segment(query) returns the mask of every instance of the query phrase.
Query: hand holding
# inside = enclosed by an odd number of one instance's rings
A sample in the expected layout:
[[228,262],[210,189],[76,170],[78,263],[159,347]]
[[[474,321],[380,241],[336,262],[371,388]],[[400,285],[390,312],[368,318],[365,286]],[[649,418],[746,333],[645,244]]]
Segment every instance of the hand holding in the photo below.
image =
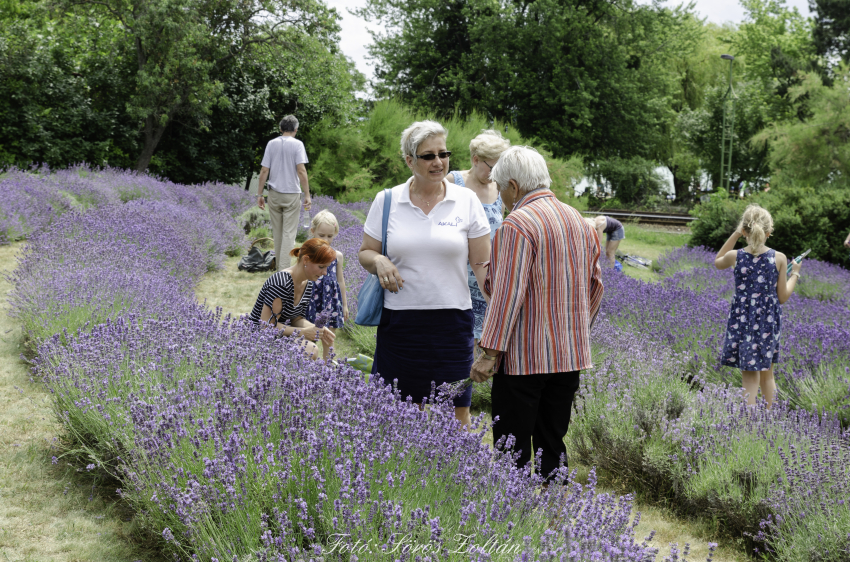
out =
[[349,309],[347,305],[346,304],[343,308],[343,316],[344,322],[348,322],[349,320],[350,315],[349,314]]
[[395,265],[386,256],[378,255],[375,260],[376,274],[379,280],[381,287],[390,291],[396,293],[403,288],[404,281],[401,277]]
[[312,201],[311,203],[311,198],[309,194],[308,193],[305,197],[304,202],[304,210],[306,211],[310,211],[311,209]]
[[791,273],[796,273],[799,275],[800,270],[802,266],[802,262],[797,262],[793,260],[792,259]]
[[261,195],[258,196],[258,200],[257,202],[260,209],[263,210],[265,209],[265,200],[263,196]]
[[488,356],[482,353],[474,362],[470,374],[470,378],[476,383],[485,382],[492,377],[495,372],[496,359]]
[[329,347],[333,345],[335,339],[335,335],[333,331],[329,329],[325,328],[319,328],[319,338],[325,347]]

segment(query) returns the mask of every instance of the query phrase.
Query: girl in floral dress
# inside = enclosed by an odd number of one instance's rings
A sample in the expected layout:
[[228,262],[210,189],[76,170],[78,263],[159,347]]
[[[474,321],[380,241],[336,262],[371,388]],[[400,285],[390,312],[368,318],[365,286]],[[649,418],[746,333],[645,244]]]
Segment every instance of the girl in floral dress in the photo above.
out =
[[[779,361],[779,341],[781,330],[781,305],[790,297],[800,276],[801,263],[793,263],[790,279],[786,279],[787,259],[784,254],[767,247],[765,243],[773,228],[772,217],[768,211],[757,205],[748,205],[739,225],[716,255],[715,266],[721,270],[734,266],[735,284],[736,291],[731,303],[721,361],[722,365],[741,369],[744,393],[748,404],[755,404],[759,387],[770,408],[775,398],[776,388],[773,372],[773,364]],[[740,250],[734,250],[735,243],[742,235],[746,238],[748,246]]]
[[[311,299],[308,304],[306,317],[308,321],[315,323],[318,316],[323,325],[335,333],[348,320],[349,312],[343,270],[343,253],[336,251],[336,259],[328,266],[327,273],[316,281]],[[322,210],[311,220],[310,237],[326,240],[331,246],[339,231],[338,221],[332,213],[326,210]],[[323,345],[323,359],[328,359],[330,352],[330,348]]]

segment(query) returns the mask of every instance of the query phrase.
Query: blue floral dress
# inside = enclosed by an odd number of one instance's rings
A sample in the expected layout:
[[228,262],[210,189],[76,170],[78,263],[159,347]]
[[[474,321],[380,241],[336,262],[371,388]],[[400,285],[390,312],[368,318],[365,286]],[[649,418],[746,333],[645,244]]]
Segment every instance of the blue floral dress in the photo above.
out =
[[341,292],[337,278],[338,261],[336,259],[328,266],[327,274],[319,278],[314,284],[312,297],[309,301],[305,318],[311,322],[315,323],[318,316],[321,321],[321,325],[338,329],[343,326],[344,319]]
[[747,371],[756,371],[767,370],[779,360],[779,341],[781,329],[781,311],[777,291],[778,273],[775,261],[775,250],[771,249],[761,255],[755,256],[742,250],[738,251],[734,273],[736,291],[731,304],[721,364]]
[[[484,319],[486,315],[487,305],[483,295],[480,290],[470,264],[468,264],[468,283],[472,304],[472,308],[474,319],[473,333],[475,339],[480,339],[482,335],[483,325]],[[491,231],[491,241],[503,219],[503,203],[499,194],[496,201],[490,204],[482,204],[490,225]],[[456,185],[466,187],[461,172],[453,171],[454,180]]]

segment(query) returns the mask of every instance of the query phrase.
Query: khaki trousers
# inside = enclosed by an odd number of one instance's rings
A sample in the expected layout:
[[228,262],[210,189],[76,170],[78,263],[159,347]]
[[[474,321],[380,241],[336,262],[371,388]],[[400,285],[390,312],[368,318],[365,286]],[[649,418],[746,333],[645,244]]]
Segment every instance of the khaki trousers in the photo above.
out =
[[281,193],[269,188],[268,197],[268,206],[274,241],[274,247],[278,271],[289,267],[291,261],[289,253],[294,246],[299,222],[301,207],[301,198],[300,193]]

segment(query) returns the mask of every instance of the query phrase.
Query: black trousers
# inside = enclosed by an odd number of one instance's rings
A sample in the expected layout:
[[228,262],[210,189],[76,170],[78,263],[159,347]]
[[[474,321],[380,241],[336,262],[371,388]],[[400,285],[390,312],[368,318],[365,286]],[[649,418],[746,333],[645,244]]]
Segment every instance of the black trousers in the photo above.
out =
[[503,436],[513,435],[516,440],[513,450],[522,451],[517,462],[519,468],[525,466],[533,457],[532,438],[534,450],[542,449],[540,472],[545,478],[558,468],[562,454],[566,465],[566,448],[563,440],[567,432],[570,420],[573,398],[579,387],[580,371],[527,375],[506,375],[502,366],[493,378],[492,395],[492,414],[500,418],[494,425],[494,443]]

